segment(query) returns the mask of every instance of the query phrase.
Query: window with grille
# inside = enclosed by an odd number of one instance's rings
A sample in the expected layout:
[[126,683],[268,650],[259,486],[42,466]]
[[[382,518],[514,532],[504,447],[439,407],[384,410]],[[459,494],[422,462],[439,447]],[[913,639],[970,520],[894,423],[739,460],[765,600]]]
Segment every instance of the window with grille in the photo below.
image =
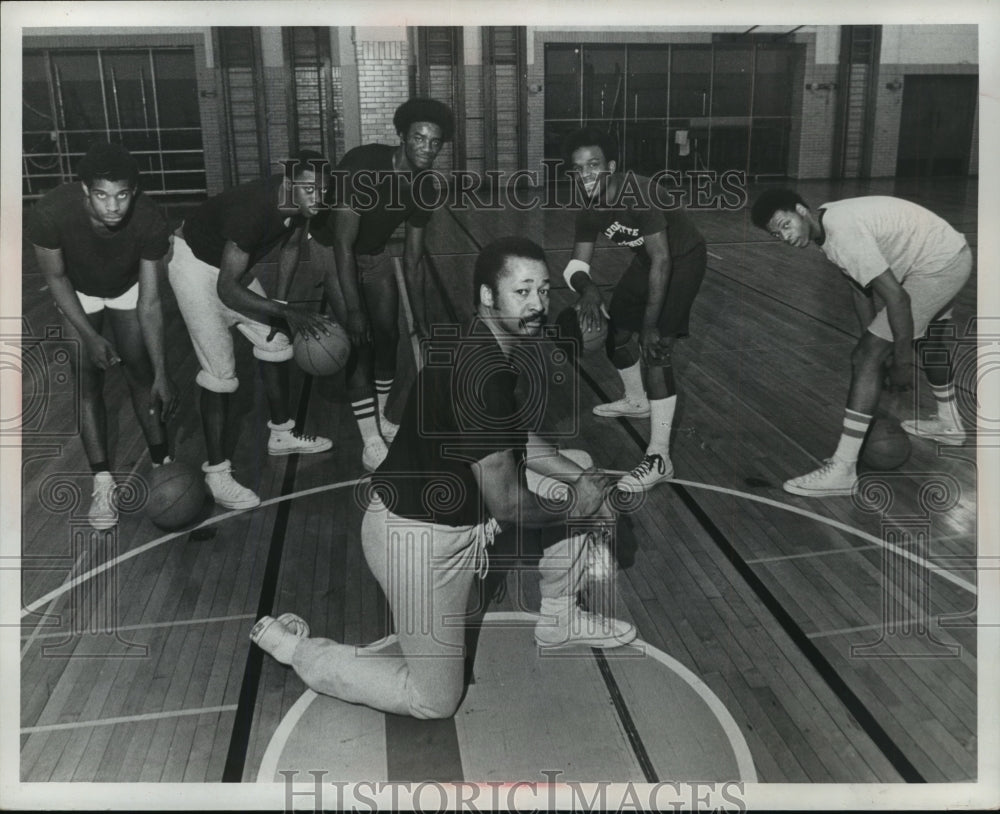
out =
[[25,199],[38,198],[51,188],[75,178],[77,164],[91,144],[102,139],[123,144],[139,162],[142,188],[153,196],[194,196],[206,194],[205,163],[193,47],[158,47],[152,48],[27,49],[23,52],[22,195]]

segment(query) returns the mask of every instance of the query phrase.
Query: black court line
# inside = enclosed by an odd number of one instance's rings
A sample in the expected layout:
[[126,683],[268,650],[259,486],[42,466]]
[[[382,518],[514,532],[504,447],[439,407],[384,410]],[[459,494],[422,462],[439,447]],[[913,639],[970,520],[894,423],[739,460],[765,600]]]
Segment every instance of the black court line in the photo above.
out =
[[[263,664],[263,650],[251,644],[248,654],[226,760],[223,772],[222,782],[238,783],[243,781],[250,738]],[[276,594],[284,544],[292,501],[286,500],[278,504],[262,581],[261,591],[255,619],[271,614]],[[297,428],[304,426],[313,380],[312,375],[305,375],[295,419]],[[299,455],[287,456],[287,463],[280,492],[281,496],[293,494]],[[319,308],[320,313],[325,312],[326,300],[324,295]]]
[[[813,642],[806,635],[779,601],[737,551],[727,537],[702,508],[686,488],[672,482],[671,487],[694,517],[758,598],[768,609],[778,623],[872,741],[906,782],[917,783],[927,782],[860,699]],[[603,402],[611,398],[590,374],[580,367],[579,376]],[[618,418],[619,422],[641,451],[646,451],[646,442],[632,424],[624,418]]]
[[605,655],[599,649],[591,648],[615,709],[622,724],[629,742],[642,770],[646,783],[659,783],[659,777],[636,727],[630,712]]
[[[643,771],[646,781],[650,783],[658,782],[657,774],[652,764],[647,750],[635,725],[629,709],[604,655],[597,649],[591,648],[623,729],[626,733],[631,748],[636,759]],[[469,238],[478,248],[482,248],[480,243],[449,208],[448,212]],[[442,288],[440,292],[442,299],[446,302],[451,301],[447,289]]]

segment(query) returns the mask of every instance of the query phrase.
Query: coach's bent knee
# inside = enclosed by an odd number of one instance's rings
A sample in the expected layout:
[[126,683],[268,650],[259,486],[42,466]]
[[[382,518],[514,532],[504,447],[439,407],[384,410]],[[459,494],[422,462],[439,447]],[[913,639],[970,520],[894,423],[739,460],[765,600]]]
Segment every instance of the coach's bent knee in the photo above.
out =
[[216,376],[205,370],[200,370],[196,376],[196,384],[206,390],[216,393],[233,393],[238,389],[239,381],[237,377],[221,378]]
[[452,697],[431,700],[419,698],[413,698],[410,702],[410,710],[413,717],[426,720],[451,718],[456,714],[461,698],[461,691]]

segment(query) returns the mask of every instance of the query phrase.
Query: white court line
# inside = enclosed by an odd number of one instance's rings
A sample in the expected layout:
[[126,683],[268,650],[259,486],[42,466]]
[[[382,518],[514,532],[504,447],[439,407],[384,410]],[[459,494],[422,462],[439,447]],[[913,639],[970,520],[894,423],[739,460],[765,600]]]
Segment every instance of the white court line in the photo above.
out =
[[213,707],[168,711],[157,713],[150,713],[119,717],[55,724],[26,727],[21,728],[20,733],[27,734],[94,727],[163,719],[177,717],[227,712],[236,710],[238,705],[226,705]]
[[[52,638],[56,636],[65,636],[67,632],[42,634],[38,632],[42,629],[45,618],[52,615],[56,602],[62,593],[55,595],[23,645],[20,654],[22,661],[33,644],[39,638]],[[71,568],[62,587],[69,591],[71,576],[80,565],[87,552],[83,550]],[[133,475],[136,471],[143,456],[141,454],[129,471],[128,475]],[[22,613],[22,619],[27,614]]]
[[[743,734],[735,720],[725,705],[706,683],[682,663],[655,647],[637,639],[630,647],[641,647],[643,652],[650,655],[686,682],[716,717],[732,748],[741,782],[756,783],[758,778],[751,752]],[[295,726],[318,695],[311,690],[306,690],[284,717],[274,732],[269,742],[257,776],[257,783],[274,783],[280,757]],[[488,628],[490,622],[505,622],[518,621],[533,624],[538,620],[538,614],[519,611],[507,612],[489,612],[483,616],[483,626]]]
[[716,254],[711,251],[706,251],[707,255],[712,258],[718,260],[723,260],[724,258]]
[[[810,639],[815,639],[881,629],[888,627],[888,623],[882,622],[853,627],[830,630],[819,631],[805,635]],[[899,622],[893,623],[897,626],[918,625],[922,623],[927,625],[927,618],[912,617],[912,618]]]
[[[242,614],[238,615],[190,619],[165,622],[153,622],[141,624],[118,626],[114,628],[115,632],[121,632],[194,625],[220,623],[253,619],[257,618],[255,614]],[[67,631],[61,631],[36,635],[32,634],[33,638],[41,639],[61,637],[66,638]]]
[[770,557],[763,557],[744,560],[749,564],[763,564],[784,561],[853,553],[881,549],[881,546],[871,545],[866,546],[852,547],[786,555],[778,555]]
[[971,583],[956,576],[946,569],[935,565],[925,559],[914,555],[904,549],[880,539],[870,534],[833,519],[771,499],[719,486],[671,478],[670,482],[689,487],[727,494],[770,506],[785,511],[803,516],[858,537],[909,560],[974,595],[978,594],[976,586]]
[[266,500],[253,509],[230,511],[208,519],[194,528],[168,534],[155,539],[109,561],[96,568],[84,573],[54,590],[22,609],[21,618],[37,610],[47,602],[67,592],[78,585],[128,560],[171,540],[187,535],[199,529],[218,524],[233,517],[268,507],[295,498],[356,485],[367,479],[367,477],[334,483],[312,488]]

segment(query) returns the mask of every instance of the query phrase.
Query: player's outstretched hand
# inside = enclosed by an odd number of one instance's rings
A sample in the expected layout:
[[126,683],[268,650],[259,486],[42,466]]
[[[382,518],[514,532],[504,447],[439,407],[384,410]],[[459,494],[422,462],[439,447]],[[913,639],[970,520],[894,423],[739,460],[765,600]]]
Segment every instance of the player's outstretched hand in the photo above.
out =
[[167,377],[154,379],[150,395],[150,414],[158,414],[161,421],[165,423],[173,418],[179,406],[179,399],[177,391],[171,380]]
[[329,335],[332,327],[330,320],[307,307],[288,305],[285,312],[285,317],[293,337],[301,333],[316,339],[323,335]]
[[94,338],[86,340],[86,349],[90,360],[95,366],[101,370],[106,370],[115,365],[119,364],[121,360],[114,347],[107,339],[98,334]]
[[578,315],[578,321],[581,331],[585,333],[600,330],[602,319],[609,318],[609,314],[599,289],[595,286],[588,286],[580,296],[575,308]]

